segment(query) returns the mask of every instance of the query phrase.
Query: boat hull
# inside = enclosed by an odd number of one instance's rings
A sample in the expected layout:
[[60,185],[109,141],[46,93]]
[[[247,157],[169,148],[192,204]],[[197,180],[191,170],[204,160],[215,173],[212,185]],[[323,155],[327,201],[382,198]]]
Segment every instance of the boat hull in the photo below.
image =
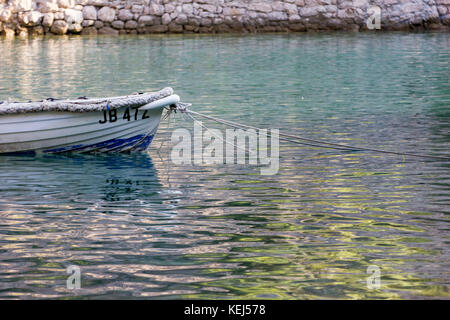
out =
[[150,108],[123,107],[104,111],[84,112],[85,113],[49,111],[29,113],[0,115],[0,154],[13,153],[52,153],[75,152],[118,152],[141,151],[147,149],[157,131],[164,105],[160,105]]

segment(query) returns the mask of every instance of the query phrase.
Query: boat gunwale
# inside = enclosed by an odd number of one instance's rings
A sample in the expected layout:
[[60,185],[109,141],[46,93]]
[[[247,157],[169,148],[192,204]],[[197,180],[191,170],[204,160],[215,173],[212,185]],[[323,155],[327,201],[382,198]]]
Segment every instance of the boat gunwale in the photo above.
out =
[[113,109],[117,109],[121,107],[127,106],[131,107],[136,106],[140,106],[154,102],[168,97],[173,95],[173,88],[167,87],[156,92],[149,92],[138,94],[124,96],[86,99],[49,100],[49,99],[36,102],[4,102],[0,104],[0,116],[12,114],[21,114],[41,112],[51,111],[60,112],[83,113],[89,112],[102,111]]

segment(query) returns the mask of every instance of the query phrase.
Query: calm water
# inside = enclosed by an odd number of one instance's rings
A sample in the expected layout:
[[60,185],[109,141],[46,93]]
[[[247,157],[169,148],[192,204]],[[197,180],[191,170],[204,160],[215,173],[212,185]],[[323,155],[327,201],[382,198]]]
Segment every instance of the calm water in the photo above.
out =
[[[0,157],[0,298],[146,298],[259,299],[450,298],[450,219],[450,162],[313,148],[282,143],[279,174],[261,177],[259,168],[248,166],[175,166],[169,162],[170,142],[158,147],[171,136],[165,121],[148,154],[67,156]],[[0,100],[20,100],[65,97],[118,95],[170,86],[197,111],[266,128],[275,128],[316,139],[364,146],[450,156],[450,33],[407,34],[397,33],[325,34],[238,36],[53,38],[18,41],[0,40]],[[66,268],[72,264],[81,267],[81,290],[66,289]],[[381,268],[381,289],[371,291],[366,287],[367,269],[371,264]],[[178,116],[171,126],[192,128],[192,123]],[[222,128],[212,122],[210,128]]]

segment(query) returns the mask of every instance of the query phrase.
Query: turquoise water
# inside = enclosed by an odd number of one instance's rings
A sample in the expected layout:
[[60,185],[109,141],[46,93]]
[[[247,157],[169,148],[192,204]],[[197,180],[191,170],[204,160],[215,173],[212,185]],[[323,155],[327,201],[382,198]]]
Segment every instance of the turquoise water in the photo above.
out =
[[[257,167],[241,165],[177,166],[170,162],[170,133],[174,127],[192,128],[192,123],[178,114],[169,127],[165,120],[147,154],[121,155],[53,155],[29,157],[0,157],[0,298],[31,298],[274,299],[376,299],[449,298],[450,268],[449,237],[450,191],[450,163],[443,161],[418,159],[363,152],[347,152],[281,143],[279,174],[263,177]],[[204,36],[68,37],[22,40],[0,40],[0,100],[38,100],[48,97],[108,96],[171,87],[196,111],[265,128],[274,128],[315,139],[398,151],[450,156],[450,33],[353,33],[320,34],[233,36]],[[81,267],[81,289],[66,289],[67,269],[72,264]],[[378,266],[381,278],[380,289],[367,288],[368,266]],[[209,128],[224,129],[215,123],[205,122]]]

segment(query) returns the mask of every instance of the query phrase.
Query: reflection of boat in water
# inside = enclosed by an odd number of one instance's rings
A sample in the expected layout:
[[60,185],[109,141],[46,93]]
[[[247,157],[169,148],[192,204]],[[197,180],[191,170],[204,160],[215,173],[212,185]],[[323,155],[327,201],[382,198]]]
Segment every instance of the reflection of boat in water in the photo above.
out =
[[95,154],[41,154],[29,156],[25,155],[16,156],[8,155],[0,157],[0,182],[8,184],[8,188],[0,188],[0,212],[2,200],[12,203],[38,204],[52,204],[63,203],[65,206],[70,198],[70,205],[84,207],[93,203],[98,203],[114,201],[129,201],[128,204],[140,201],[152,201],[161,202],[160,193],[162,187],[152,160],[148,154],[140,152],[128,154],[111,153]]
[[113,152],[143,151],[149,146],[158,128],[162,112],[164,108],[179,102],[179,98],[170,87],[157,92],[117,97],[92,99],[82,98],[74,100],[60,100],[48,99],[40,102],[18,103],[0,103],[0,153],[36,153],[91,152]]

